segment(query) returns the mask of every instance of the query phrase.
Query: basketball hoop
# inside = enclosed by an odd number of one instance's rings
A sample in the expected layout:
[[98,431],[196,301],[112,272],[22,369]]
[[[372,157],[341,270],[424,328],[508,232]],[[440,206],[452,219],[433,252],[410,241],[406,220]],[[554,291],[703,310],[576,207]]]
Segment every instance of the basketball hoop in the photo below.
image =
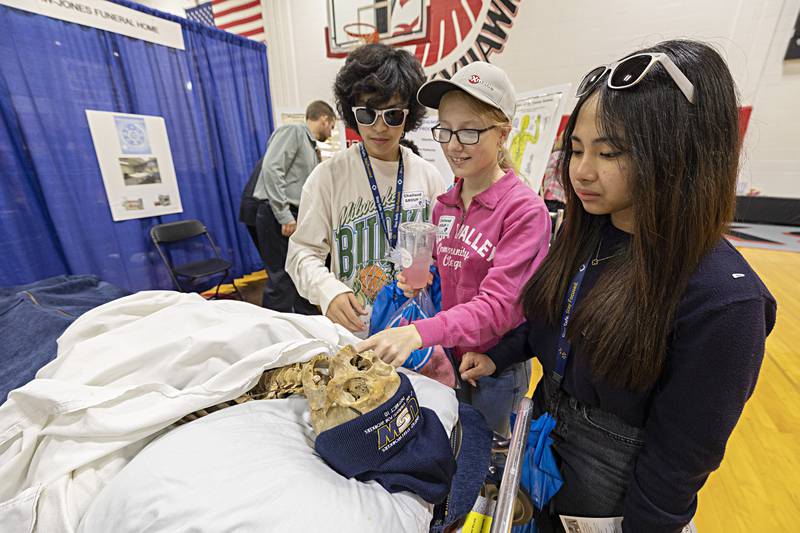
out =
[[343,31],[349,36],[360,41],[364,44],[371,44],[379,42],[379,33],[376,26],[365,22],[352,22],[354,23],[349,23],[343,26]]

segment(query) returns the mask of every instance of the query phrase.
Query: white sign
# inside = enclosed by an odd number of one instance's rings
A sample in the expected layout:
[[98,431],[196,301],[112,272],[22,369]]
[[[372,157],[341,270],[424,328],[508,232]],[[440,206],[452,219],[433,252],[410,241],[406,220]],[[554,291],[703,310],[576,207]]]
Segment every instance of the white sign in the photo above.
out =
[[565,84],[534,91],[518,94],[516,112],[507,144],[512,160],[520,171],[521,176],[534,191],[539,192],[542,180],[564,110],[565,103],[570,95],[571,84]]
[[[622,533],[622,517],[598,518],[581,517],[560,515],[562,525],[567,533]],[[680,533],[698,533],[694,521],[692,521],[682,529]]]
[[445,186],[448,188],[454,183],[454,174],[444,154],[441,144],[433,140],[431,129],[439,123],[437,110],[428,109],[427,114],[419,128],[411,132],[407,132],[405,137],[414,142],[417,146],[421,157],[434,165],[444,179]]
[[0,4],[25,11],[110,32],[116,33],[181,50],[185,50],[181,25],[176,23],[109,2],[98,0],[0,0]]
[[303,110],[286,108],[277,110],[277,127],[289,124],[299,124],[305,122],[305,113]]
[[100,111],[86,110],[87,117],[106,191],[113,220],[118,221],[156,216],[183,212],[164,120],[163,117],[124,114]]

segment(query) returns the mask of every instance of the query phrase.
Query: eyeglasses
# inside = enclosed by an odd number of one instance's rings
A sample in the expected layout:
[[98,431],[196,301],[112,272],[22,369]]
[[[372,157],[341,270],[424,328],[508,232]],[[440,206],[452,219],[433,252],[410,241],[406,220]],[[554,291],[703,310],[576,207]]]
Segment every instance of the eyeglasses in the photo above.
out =
[[473,145],[478,143],[480,139],[480,134],[497,127],[493,125],[483,129],[467,129],[453,130],[437,126],[431,128],[432,135],[434,140],[440,143],[445,144],[449,143],[454,133],[455,134],[459,143],[463,145]]
[[667,72],[690,103],[695,104],[695,89],[693,85],[683,73],[665,53],[641,53],[626,58],[612,64],[595,68],[586,75],[579,85],[575,95],[579,98],[589,92],[592,88],[605,74],[610,72],[607,81],[607,86],[612,89],[626,89],[632,87],[641,82],[656,63],[663,65]]
[[364,106],[356,106],[351,108],[357,123],[367,126],[371,126],[375,124],[380,115],[386,125],[390,127],[399,127],[403,125],[409,112],[408,108],[393,108],[380,110]]

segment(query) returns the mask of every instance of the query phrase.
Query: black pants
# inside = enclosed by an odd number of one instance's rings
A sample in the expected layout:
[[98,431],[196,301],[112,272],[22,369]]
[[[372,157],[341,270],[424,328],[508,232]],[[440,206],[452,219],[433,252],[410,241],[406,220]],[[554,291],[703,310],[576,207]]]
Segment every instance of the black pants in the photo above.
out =
[[[285,270],[285,265],[288,248],[288,238],[283,236],[281,232],[281,225],[276,219],[268,202],[262,201],[259,205],[256,217],[256,229],[259,252],[264,263],[268,277],[263,296],[262,307],[282,312],[291,312],[308,315],[320,315],[318,308],[299,295],[293,282]],[[297,208],[290,206],[291,213],[297,218]]]
[[249,234],[256,248],[260,251],[259,243],[258,238],[256,227],[253,225],[246,224],[246,227]]

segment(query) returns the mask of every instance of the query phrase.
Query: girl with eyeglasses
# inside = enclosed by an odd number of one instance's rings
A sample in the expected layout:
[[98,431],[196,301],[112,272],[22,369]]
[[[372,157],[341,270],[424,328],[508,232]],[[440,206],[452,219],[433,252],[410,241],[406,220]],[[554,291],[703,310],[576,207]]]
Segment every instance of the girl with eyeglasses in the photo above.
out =
[[[299,209],[298,226],[289,243],[286,269],[302,296],[320,307],[327,317],[357,334],[366,334],[369,309],[380,289],[394,277],[393,263],[389,259],[390,249],[395,246],[398,224],[407,221],[429,221],[434,198],[445,188],[444,180],[434,166],[399,144],[404,132],[416,129],[424,117],[424,107],[417,103],[415,96],[424,79],[424,73],[418,61],[408,52],[381,44],[369,44],[352,51],[336,77],[334,92],[339,113],[348,127],[357,131],[363,140],[338,153],[315,168],[303,188]],[[330,253],[330,268],[325,264]]]
[[[507,76],[501,69],[484,62],[476,62],[463,67],[449,80],[433,80],[423,86],[416,97],[421,103],[438,110],[439,124],[432,129],[433,138],[438,141],[458,181],[449,191],[439,196],[433,214],[433,222],[438,228],[435,262],[441,277],[442,309],[435,317],[380,332],[359,345],[358,349],[374,349],[383,360],[400,367],[414,349],[438,345],[454,348],[456,358],[469,351],[483,351],[493,346],[507,332],[524,321],[517,294],[520,288],[542,261],[547,252],[550,233],[550,219],[543,200],[519,179],[503,146],[510,131],[516,103],[515,92]],[[512,408],[529,388],[530,364],[521,361],[498,375],[485,377],[466,388],[469,400],[485,417],[493,430],[502,435],[509,434],[509,419]],[[397,280],[408,296],[414,294],[401,273]]]
[[698,491],[721,462],[728,439],[754,387],[764,353],[765,340],[775,323],[776,303],[760,279],[722,233],[733,214],[740,145],[736,88],[725,61],[707,44],[682,40],[665,42],[589,72],[578,88],[579,101],[566,127],[561,167],[567,199],[566,219],[548,257],[524,287],[522,301],[528,320],[485,354],[465,354],[460,371],[466,380],[494,374],[531,357],[537,357],[545,370],[534,395],[535,417],[547,411],[556,418],[552,446],[565,483],[537,519],[541,531],[562,531],[558,516],[622,517],[623,532],[680,532],[696,512]]

